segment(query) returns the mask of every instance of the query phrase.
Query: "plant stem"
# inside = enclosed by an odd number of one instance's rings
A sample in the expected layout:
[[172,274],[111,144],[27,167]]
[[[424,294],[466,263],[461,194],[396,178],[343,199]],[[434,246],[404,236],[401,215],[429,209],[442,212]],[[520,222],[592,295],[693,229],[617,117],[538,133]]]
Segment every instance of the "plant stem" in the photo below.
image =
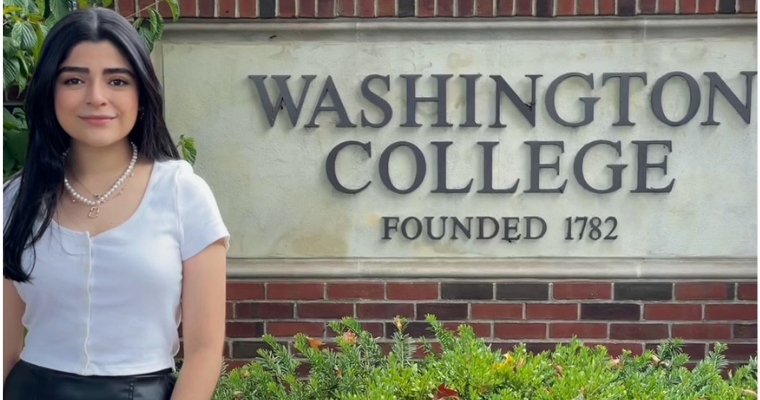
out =
[[154,4],[153,4],[141,9],[134,13],[125,17],[126,18],[132,18],[145,11],[153,7],[153,6],[158,7],[159,4],[166,0],[161,0],[163,1],[159,1]]

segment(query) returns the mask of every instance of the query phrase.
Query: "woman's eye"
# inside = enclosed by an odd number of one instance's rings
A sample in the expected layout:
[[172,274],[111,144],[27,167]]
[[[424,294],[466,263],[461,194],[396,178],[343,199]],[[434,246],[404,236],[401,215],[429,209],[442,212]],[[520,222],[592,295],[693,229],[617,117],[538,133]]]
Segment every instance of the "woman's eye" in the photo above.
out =
[[83,83],[84,82],[77,78],[69,78],[64,81],[64,84],[69,85],[71,85]]
[[112,80],[111,83],[117,86],[121,86],[128,85],[128,83],[126,80],[120,79],[117,78],[117,79]]

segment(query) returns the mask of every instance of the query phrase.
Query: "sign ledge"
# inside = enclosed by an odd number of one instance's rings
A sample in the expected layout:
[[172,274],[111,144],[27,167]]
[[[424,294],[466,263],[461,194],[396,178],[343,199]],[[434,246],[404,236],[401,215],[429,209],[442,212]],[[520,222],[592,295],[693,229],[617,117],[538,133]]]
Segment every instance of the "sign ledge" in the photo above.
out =
[[228,279],[280,278],[325,279],[540,279],[728,279],[758,279],[757,258],[725,259],[689,259],[575,258],[568,259],[536,258],[496,259],[449,258],[443,259],[424,258],[420,259],[362,259],[354,260],[310,259],[228,259]]

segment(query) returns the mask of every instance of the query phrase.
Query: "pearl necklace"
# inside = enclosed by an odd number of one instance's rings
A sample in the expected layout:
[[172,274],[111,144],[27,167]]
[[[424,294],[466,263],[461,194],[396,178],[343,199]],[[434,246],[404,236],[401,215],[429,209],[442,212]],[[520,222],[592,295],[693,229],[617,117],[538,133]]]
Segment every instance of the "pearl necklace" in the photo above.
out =
[[[104,194],[100,196],[95,196],[97,200],[90,200],[76,191],[70,184],[67,178],[64,175],[64,185],[67,190],[74,199],[91,206],[88,216],[90,218],[97,218],[99,214],[99,206],[109,200],[132,174],[137,161],[138,155],[137,148],[134,144],[130,142],[133,150],[131,160],[125,172],[121,175],[110,189]],[[65,159],[68,154],[68,149],[63,156]]]

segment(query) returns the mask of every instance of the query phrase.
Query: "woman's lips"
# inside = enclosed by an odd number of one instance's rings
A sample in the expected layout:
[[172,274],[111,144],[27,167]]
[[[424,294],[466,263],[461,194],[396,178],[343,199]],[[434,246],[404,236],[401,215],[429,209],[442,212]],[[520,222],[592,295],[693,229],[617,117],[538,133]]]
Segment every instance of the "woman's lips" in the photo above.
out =
[[106,124],[114,119],[114,117],[100,116],[94,116],[90,117],[81,117],[82,119],[90,124],[95,125],[106,125]]

